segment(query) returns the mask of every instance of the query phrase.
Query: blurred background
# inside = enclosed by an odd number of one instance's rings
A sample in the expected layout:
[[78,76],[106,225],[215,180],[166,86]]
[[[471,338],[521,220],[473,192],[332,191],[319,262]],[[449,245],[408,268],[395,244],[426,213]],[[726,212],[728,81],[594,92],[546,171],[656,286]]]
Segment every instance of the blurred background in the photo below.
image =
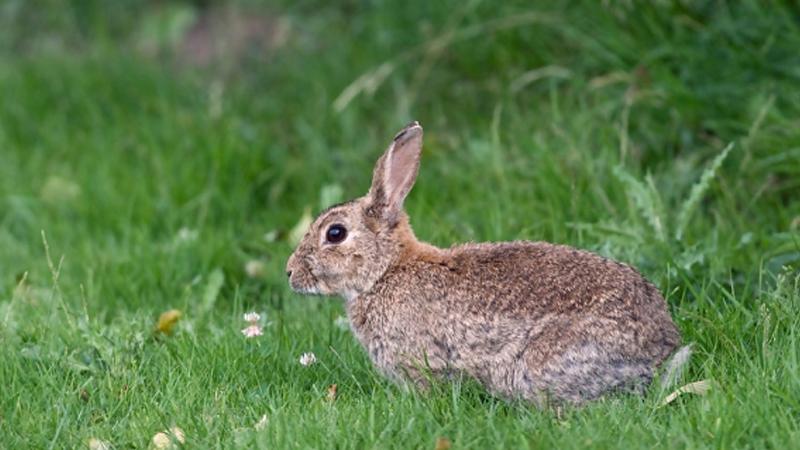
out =
[[[41,229],[72,259],[108,258],[121,265],[145,256],[154,242],[167,242],[182,231],[200,238],[205,247],[187,258],[200,266],[221,264],[242,275],[241,259],[285,257],[289,249],[280,245],[305,212],[366,192],[373,163],[395,131],[414,118],[428,130],[421,179],[408,205],[420,236],[442,245],[453,240],[546,239],[598,248],[661,272],[665,257],[689,268],[684,245],[666,240],[675,231],[670,212],[684,201],[704,170],[729,142],[738,142],[686,231],[691,241],[731,256],[720,268],[707,260],[713,271],[750,270],[763,260],[775,269],[798,255],[783,255],[781,235],[797,228],[800,47],[797,7],[787,3],[660,1],[634,7],[632,2],[484,2],[297,2],[41,1],[6,0],[0,8],[0,119],[3,273],[28,271],[41,252]],[[148,275],[170,281],[198,269],[175,262]],[[758,245],[765,249],[743,258],[736,245]],[[282,284],[277,261],[264,279]]]
[[[374,162],[403,124],[418,119],[427,130],[420,177],[406,204],[418,237],[442,246],[473,240],[547,240],[590,249],[637,266],[662,289],[687,339],[727,357],[708,363],[724,368],[739,355],[763,350],[761,338],[797,349],[789,318],[786,274],[797,274],[800,258],[800,8],[793,1],[404,1],[195,1],[3,0],[0,4],[0,307],[0,340],[13,356],[21,352],[57,367],[58,355],[104,354],[104,347],[87,337],[106,334],[123,343],[171,306],[184,310],[183,332],[236,337],[240,313],[254,308],[268,312],[284,351],[341,344],[347,359],[370,374],[365,357],[346,335],[335,334],[330,325],[342,312],[340,303],[291,295],[283,271],[285,261],[313,215],[326,206],[367,192]],[[745,415],[724,423],[731,431],[752,421]],[[286,368],[271,380],[283,383],[292,369]],[[20,393],[31,389],[18,377]],[[771,372],[778,380],[786,365]]]
[[[765,8],[756,2],[653,2],[644,6],[625,2],[546,2],[532,8],[529,2],[319,2],[7,1],[0,7],[2,199],[1,263],[7,289],[26,271],[43,270],[41,231],[72,261],[64,270],[104,291],[109,273],[150,279],[142,285],[121,282],[109,300],[126,308],[153,301],[203,270],[220,265],[245,285],[247,261],[263,263],[252,292],[284,291],[281,266],[309,217],[331,203],[365,193],[373,163],[395,131],[414,118],[428,130],[420,180],[407,204],[420,237],[443,245],[463,240],[544,239],[589,247],[636,264],[655,277],[748,273],[764,264],[773,271],[798,258],[796,236],[800,187],[800,82],[798,11],[788,3]],[[706,169],[714,169],[698,197],[689,201],[690,191]],[[204,245],[166,252],[165,246],[196,239]],[[709,167],[727,144],[737,142],[731,155]],[[692,214],[675,217],[685,203]]]

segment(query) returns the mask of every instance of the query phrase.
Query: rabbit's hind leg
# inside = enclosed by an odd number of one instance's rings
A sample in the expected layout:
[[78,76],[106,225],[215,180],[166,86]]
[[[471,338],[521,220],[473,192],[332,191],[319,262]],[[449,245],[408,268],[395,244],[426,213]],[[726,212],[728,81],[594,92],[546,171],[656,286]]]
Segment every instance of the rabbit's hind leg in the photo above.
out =
[[586,316],[576,320],[563,316],[557,321],[551,321],[540,333],[532,334],[523,354],[518,358],[513,381],[513,390],[526,399],[539,403],[542,398],[562,403],[581,404],[613,391],[629,391],[643,393],[653,377],[653,360],[651,356],[637,350],[636,336],[621,330],[615,322],[594,316]]
[[554,355],[547,363],[538,370],[541,388],[556,400],[577,404],[600,397],[604,394],[615,391],[627,391],[642,394],[653,378],[652,362],[644,359],[627,357],[614,351],[613,347],[592,342],[580,341],[569,347],[562,353]]

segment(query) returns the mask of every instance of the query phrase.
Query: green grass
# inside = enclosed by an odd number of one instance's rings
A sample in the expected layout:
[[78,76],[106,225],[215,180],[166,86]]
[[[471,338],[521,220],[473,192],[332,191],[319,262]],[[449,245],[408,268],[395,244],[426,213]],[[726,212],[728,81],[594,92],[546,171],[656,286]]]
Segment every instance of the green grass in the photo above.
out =
[[[194,69],[181,62],[180,36],[199,14],[191,5],[132,2],[8,2],[0,12],[0,448],[81,448],[94,436],[121,448],[144,448],[155,433],[174,425],[183,429],[191,448],[433,448],[437,437],[448,437],[456,448],[743,448],[783,448],[800,441],[800,24],[800,10],[790,2],[658,2],[635,8],[624,2],[423,2],[283,2],[241,6],[249,17],[263,14],[282,35],[262,51],[228,52],[218,64]],[[662,289],[686,341],[697,350],[681,383],[710,378],[714,387],[706,397],[688,395],[659,408],[665,393],[654,388],[646,397],[615,397],[560,414],[492,398],[473,383],[437,385],[430,394],[403,391],[377,375],[352,335],[334,324],[343,311],[340,300],[302,297],[289,291],[282,269],[292,248],[286,237],[306,210],[365,192],[373,163],[396,130],[413,118],[427,127],[420,180],[406,203],[418,236],[440,245],[469,240],[548,240],[591,249],[637,266]],[[270,322],[261,338],[244,340],[242,312],[261,311]],[[158,314],[173,307],[185,313],[172,337],[153,335]],[[305,351],[315,351],[320,363],[304,368],[297,360]],[[243,267],[253,259],[264,263],[263,273],[251,278]],[[338,399],[326,402],[327,386],[338,384]],[[259,432],[252,426],[266,413],[270,422]],[[365,90],[346,89],[359,78]]]

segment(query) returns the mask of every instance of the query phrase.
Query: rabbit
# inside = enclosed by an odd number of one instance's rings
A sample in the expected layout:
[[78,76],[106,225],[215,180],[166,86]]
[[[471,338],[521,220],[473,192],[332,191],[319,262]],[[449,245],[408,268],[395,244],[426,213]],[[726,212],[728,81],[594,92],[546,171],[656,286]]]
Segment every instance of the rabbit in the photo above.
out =
[[379,371],[397,382],[426,389],[432,380],[466,376],[475,379],[495,396],[526,401],[542,406],[549,404],[580,405],[614,391],[644,392],[660,365],[678,346],[681,338],[658,289],[630,266],[575,248],[543,242],[468,243],[442,249],[416,239],[402,205],[418,176],[424,129],[414,121],[399,132],[375,165],[371,187],[365,196],[326,209],[315,220],[287,262],[286,271],[292,290],[304,294],[343,296],[351,329]]

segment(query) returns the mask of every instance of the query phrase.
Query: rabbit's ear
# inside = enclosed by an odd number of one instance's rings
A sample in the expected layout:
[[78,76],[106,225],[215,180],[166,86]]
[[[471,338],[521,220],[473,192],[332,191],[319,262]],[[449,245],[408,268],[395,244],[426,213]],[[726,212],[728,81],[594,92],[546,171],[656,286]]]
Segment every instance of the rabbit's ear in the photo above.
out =
[[368,212],[372,215],[383,217],[391,222],[395,221],[402,209],[404,199],[410,191],[416,179],[418,172],[422,147],[423,130],[419,123],[415,121],[408,125],[395,136],[390,146],[377,162],[374,170],[372,184],[368,195],[370,199]]

